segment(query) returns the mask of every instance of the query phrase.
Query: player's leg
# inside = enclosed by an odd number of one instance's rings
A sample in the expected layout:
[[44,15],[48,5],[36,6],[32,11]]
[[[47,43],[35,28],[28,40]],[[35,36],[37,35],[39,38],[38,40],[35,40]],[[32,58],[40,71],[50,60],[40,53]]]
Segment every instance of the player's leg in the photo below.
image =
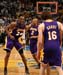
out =
[[45,75],[45,71],[47,68],[47,64],[41,63],[40,68],[40,74],[38,75]]
[[27,62],[25,58],[24,54],[21,54],[22,60],[25,66],[25,72],[29,74],[29,71],[27,66]]
[[42,65],[43,69],[42,67],[43,71],[42,69],[42,75],[45,75],[45,68],[46,70],[47,75],[50,75],[50,64],[48,63],[49,59],[48,58],[47,53],[44,52],[42,58],[41,62],[42,60]]
[[38,65],[38,68],[40,68],[40,62],[37,58],[37,54],[35,53],[31,55],[34,57],[32,58],[34,58]]
[[35,43],[30,43],[30,50],[33,57],[37,63],[38,64],[38,68],[40,68],[40,62],[37,58],[37,44]]
[[[56,55],[55,59],[56,57],[55,64],[55,65],[59,75],[63,75],[62,66],[61,67],[62,61],[62,54],[60,49],[56,49],[58,50],[56,53]],[[56,63],[56,61],[57,61],[57,62]]]
[[20,55],[24,64],[25,68],[25,71],[28,75],[29,73],[29,71],[27,66],[27,62],[23,52],[23,49],[20,49],[19,52]]
[[4,75],[8,74],[7,73],[7,68],[9,59],[10,53],[11,52],[6,52],[6,55],[4,61]]
[[29,73],[29,72],[26,59],[24,55],[22,46],[17,40],[15,43],[16,50],[17,49],[21,57],[25,67],[25,71],[28,75]]
[[63,72],[61,67],[59,66],[56,67],[56,68],[59,74],[59,75],[63,75]]
[[47,75],[50,75],[50,66],[47,65],[49,64],[45,64],[43,62],[40,66],[40,75],[46,75],[45,72],[46,69]]
[[7,69],[9,58],[11,51],[13,47],[13,43],[12,40],[8,39],[10,40],[7,40],[6,49],[3,49],[6,51],[6,55],[4,61],[4,75],[8,74],[7,73]]
[[50,67],[48,63],[46,71],[47,73],[47,75],[50,75]]

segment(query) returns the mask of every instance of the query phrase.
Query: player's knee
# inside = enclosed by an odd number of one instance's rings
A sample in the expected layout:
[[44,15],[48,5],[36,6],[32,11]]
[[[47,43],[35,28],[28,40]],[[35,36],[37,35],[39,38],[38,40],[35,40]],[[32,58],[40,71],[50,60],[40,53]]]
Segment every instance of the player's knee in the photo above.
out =
[[7,49],[3,49],[5,50],[8,55],[11,51]]
[[33,57],[36,57],[36,54],[32,54]]
[[60,68],[62,67],[58,66],[56,67],[57,71],[60,71],[62,69]]
[[9,58],[10,55],[5,56],[8,58]]
[[42,63],[42,67],[47,68],[47,64]]
[[6,58],[9,58],[10,54],[11,53],[7,53],[6,56]]
[[20,55],[23,54],[23,49],[21,49],[18,51]]

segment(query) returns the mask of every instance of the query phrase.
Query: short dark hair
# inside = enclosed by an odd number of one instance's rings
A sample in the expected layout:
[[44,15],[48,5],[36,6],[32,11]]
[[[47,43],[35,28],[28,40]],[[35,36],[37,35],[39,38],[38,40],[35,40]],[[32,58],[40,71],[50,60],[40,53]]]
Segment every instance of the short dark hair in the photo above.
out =
[[42,19],[44,20],[49,19],[53,19],[51,14],[49,13],[51,12],[43,12],[42,15]]
[[19,17],[20,19],[20,16],[24,16],[24,14],[19,14],[18,18]]

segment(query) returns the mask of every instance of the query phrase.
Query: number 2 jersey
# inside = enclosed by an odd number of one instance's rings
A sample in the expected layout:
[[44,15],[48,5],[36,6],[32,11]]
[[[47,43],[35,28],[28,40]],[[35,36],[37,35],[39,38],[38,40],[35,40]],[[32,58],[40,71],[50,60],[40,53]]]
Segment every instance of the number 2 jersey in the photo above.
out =
[[31,25],[31,26],[28,32],[29,32],[29,34],[30,40],[37,39],[38,35],[38,24],[37,26],[35,25]]

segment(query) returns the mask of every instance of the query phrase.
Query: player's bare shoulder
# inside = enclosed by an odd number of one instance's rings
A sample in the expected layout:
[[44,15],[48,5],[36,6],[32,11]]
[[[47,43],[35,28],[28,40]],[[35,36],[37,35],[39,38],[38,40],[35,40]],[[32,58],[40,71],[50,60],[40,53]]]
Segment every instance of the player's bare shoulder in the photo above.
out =
[[16,28],[16,22],[11,22],[6,28],[10,29],[14,29],[15,26]]
[[57,21],[58,26],[59,30],[63,31],[63,24],[61,22]]
[[40,23],[38,27],[38,30],[40,30],[44,31],[45,26],[44,23]]

